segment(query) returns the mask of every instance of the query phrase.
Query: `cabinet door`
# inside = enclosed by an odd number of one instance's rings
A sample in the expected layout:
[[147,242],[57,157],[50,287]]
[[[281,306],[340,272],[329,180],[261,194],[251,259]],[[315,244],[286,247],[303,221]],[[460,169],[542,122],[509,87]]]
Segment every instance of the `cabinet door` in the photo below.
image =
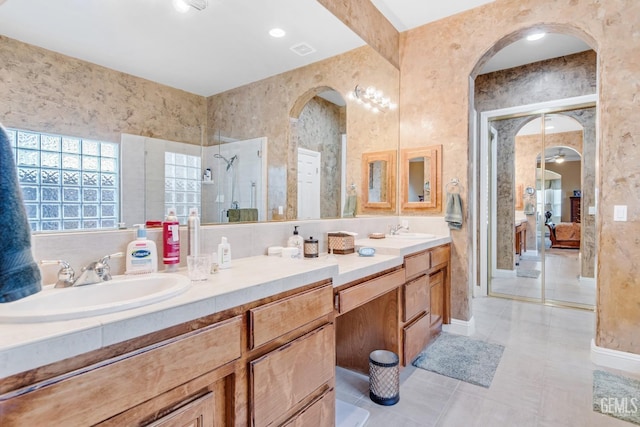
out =
[[258,427],[270,425],[289,412],[293,407],[302,402],[322,386],[332,381],[335,370],[335,330],[333,324],[327,324],[251,362],[250,367],[251,409],[252,414],[253,426]]
[[406,322],[413,318],[421,312],[429,311],[429,299],[430,291],[428,281],[428,276],[424,275],[405,284],[404,289],[404,306],[403,321]]
[[172,427],[176,426],[187,427],[213,427],[214,403],[214,393],[208,393],[203,396],[195,400],[148,425],[150,427]]
[[443,273],[444,272],[440,271],[431,275],[429,279],[430,286],[431,328],[432,333],[441,329],[444,312],[444,301],[445,295]]
[[428,313],[424,313],[423,315],[410,324],[403,328],[404,352],[403,365],[405,366],[411,363],[413,360],[422,350],[428,344],[430,335],[430,318]]

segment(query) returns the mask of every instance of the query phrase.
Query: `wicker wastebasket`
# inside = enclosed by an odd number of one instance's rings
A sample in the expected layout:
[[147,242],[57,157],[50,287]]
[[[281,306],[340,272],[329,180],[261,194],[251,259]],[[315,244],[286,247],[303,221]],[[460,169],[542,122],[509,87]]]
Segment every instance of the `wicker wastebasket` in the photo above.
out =
[[399,356],[393,352],[385,350],[376,350],[370,353],[369,358],[370,399],[377,404],[388,406],[396,404],[399,400]]

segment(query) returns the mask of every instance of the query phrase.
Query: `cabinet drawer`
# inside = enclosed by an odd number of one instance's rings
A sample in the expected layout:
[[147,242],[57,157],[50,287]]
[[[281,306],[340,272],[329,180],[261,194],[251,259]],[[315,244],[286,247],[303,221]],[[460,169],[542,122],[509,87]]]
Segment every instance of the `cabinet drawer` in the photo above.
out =
[[327,285],[320,288],[311,290],[249,310],[250,332],[250,348],[253,349],[319,318],[332,312],[333,308],[333,289],[331,285]]
[[268,426],[320,387],[333,379],[335,368],[335,330],[333,324],[327,324],[261,357],[250,363],[251,414],[254,427]]
[[428,311],[429,309],[429,297],[430,293],[428,281],[428,276],[424,275],[405,284],[404,289],[404,306],[403,321],[406,322],[414,317],[421,312]]
[[315,400],[308,406],[283,425],[287,427],[333,427],[335,424],[335,390],[332,388]]
[[403,365],[406,366],[411,363],[416,356],[420,353],[429,342],[430,326],[430,315],[427,313],[424,314],[409,325],[408,325],[403,328],[404,347],[404,358]]
[[425,272],[430,268],[430,251],[426,251],[413,255],[409,256],[405,258],[405,262],[406,278],[409,279]]
[[[93,425],[198,377],[240,357],[242,324],[241,315],[229,320],[116,357],[82,369],[47,380],[32,386],[30,391],[0,402],[0,411],[3,425]],[[84,402],[100,402],[95,405],[79,404],[79,398]]]
[[175,426],[210,427],[214,426],[213,412],[214,404],[214,393],[207,393],[207,394],[184,406],[176,410],[147,426],[148,427],[170,427]]
[[449,262],[450,258],[450,245],[443,246],[437,247],[431,250],[431,263],[430,267],[433,268],[439,265]]
[[403,269],[400,269],[343,290],[338,293],[339,299],[339,313],[345,313],[398,287],[404,283],[405,279],[405,273]]

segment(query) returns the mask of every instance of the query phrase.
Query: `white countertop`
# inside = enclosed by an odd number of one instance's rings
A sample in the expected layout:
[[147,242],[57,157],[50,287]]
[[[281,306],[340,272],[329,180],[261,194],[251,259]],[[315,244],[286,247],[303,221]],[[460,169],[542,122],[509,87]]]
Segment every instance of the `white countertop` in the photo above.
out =
[[401,265],[405,255],[450,242],[449,236],[429,240],[405,239],[359,239],[355,245],[376,247],[376,254],[372,257],[361,257],[356,254],[336,255],[333,261],[323,254],[319,258],[294,260],[277,257],[259,256],[232,260],[232,268],[221,270],[206,281],[193,283],[186,292],[166,300],[140,307],[113,313],[79,319],[50,322],[16,324],[0,323],[0,378],[45,365],[166,328],[319,281],[332,278],[334,287]]
[[374,247],[377,254],[386,254],[397,255],[403,257],[407,255],[451,242],[450,236],[437,236],[432,239],[421,239],[397,237],[396,236],[382,239],[357,239],[354,244],[358,247]]

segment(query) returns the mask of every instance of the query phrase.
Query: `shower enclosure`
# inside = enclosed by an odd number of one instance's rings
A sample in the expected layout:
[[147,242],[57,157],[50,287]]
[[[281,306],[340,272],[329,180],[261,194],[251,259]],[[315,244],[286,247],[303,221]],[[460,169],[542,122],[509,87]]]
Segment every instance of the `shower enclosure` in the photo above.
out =
[[203,148],[203,169],[212,169],[212,181],[203,183],[202,194],[202,201],[203,221],[210,223],[220,223],[232,221],[261,221],[266,220],[266,137],[230,142]]

